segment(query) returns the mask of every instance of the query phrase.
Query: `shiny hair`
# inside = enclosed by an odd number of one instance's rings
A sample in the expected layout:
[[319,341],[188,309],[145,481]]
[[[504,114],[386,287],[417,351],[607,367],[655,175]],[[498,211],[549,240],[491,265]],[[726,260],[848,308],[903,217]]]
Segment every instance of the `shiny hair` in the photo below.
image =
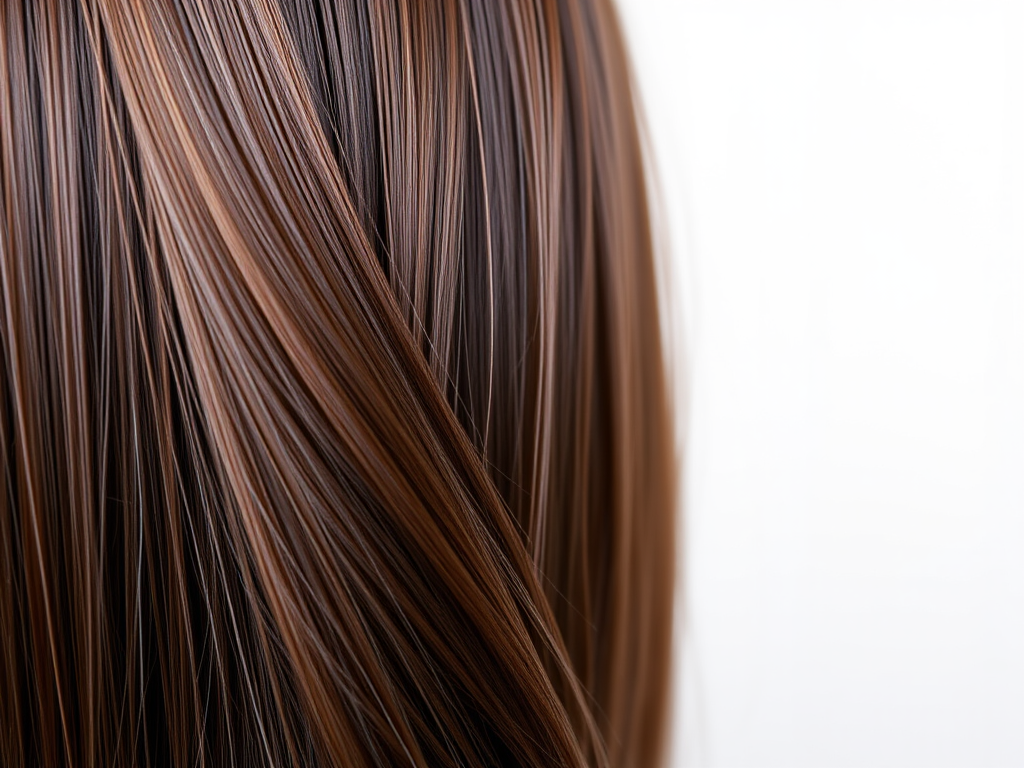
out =
[[675,460],[642,148],[623,38],[609,0],[15,0],[0,3],[0,758],[5,766],[305,766],[434,765],[654,766],[663,754],[672,618]]

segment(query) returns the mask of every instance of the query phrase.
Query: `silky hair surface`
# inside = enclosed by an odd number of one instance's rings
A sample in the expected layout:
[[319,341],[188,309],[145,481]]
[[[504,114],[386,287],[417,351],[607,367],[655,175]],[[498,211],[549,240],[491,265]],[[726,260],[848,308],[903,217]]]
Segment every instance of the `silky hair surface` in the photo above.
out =
[[624,41],[609,0],[13,0],[0,3],[0,761],[5,766],[655,766],[663,755],[672,623],[675,466],[643,156]]

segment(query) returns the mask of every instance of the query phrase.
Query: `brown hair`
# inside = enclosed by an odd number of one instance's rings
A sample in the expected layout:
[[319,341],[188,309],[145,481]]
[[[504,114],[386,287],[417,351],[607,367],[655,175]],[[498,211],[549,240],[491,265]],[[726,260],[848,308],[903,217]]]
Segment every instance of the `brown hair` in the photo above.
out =
[[14,0],[0,3],[0,355],[0,760],[5,766],[436,765],[651,766],[661,759],[667,697],[673,570],[674,459],[641,149],[622,35],[606,0]]

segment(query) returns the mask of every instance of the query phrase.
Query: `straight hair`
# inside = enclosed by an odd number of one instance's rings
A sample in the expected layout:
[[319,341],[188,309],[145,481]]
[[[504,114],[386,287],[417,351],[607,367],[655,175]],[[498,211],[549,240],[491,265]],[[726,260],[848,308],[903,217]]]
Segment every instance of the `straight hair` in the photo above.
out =
[[676,464],[641,138],[623,37],[609,0],[12,0],[0,6],[0,760],[6,766],[655,766],[663,754],[671,642]]

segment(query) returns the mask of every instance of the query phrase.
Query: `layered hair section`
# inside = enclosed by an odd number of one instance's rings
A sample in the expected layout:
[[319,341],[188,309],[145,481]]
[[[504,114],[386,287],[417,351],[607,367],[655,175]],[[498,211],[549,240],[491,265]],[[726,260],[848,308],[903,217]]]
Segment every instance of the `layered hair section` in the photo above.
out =
[[0,5],[0,762],[8,766],[478,766],[653,766],[661,761],[667,701],[673,575],[674,455],[642,151],[623,39],[608,0],[13,0]]

